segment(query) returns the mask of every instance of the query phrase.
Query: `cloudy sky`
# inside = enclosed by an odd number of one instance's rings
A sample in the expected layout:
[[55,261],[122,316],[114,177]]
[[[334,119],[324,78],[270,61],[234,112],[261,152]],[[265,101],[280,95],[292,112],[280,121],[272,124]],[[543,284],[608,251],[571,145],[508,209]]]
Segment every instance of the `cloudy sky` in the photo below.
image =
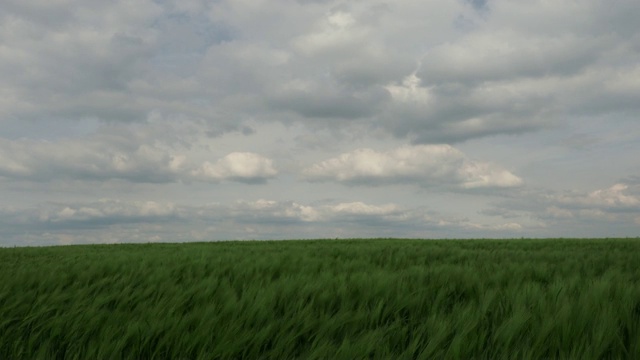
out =
[[357,237],[486,238],[640,236],[640,2],[636,0],[536,0],[366,1],[300,0],[3,0],[0,4],[0,246],[84,243]]

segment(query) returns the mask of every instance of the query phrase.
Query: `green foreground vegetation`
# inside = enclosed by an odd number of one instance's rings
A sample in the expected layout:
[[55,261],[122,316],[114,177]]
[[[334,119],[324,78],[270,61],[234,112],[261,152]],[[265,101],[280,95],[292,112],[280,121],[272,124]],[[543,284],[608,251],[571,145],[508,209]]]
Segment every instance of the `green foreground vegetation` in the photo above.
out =
[[472,359],[532,359],[555,358],[588,359],[640,359],[640,240],[628,239],[596,240],[382,240],[340,240],[107,245],[0,249],[0,359]]

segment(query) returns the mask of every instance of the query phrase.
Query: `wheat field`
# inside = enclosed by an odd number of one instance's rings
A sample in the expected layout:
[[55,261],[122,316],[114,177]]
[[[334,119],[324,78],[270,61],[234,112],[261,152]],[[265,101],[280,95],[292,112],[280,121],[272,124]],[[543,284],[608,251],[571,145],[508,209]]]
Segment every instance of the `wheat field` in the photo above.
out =
[[0,359],[473,359],[640,359],[640,239],[449,240],[358,239],[354,240],[329,240],[103,245],[0,249]]

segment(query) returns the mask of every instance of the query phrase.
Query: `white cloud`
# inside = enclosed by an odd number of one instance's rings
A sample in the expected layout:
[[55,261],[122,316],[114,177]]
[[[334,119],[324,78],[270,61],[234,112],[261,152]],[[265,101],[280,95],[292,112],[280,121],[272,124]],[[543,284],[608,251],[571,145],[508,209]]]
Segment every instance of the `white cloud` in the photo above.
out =
[[[632,188],[627,184],[619,183],[608,188],[595,190],[586,194],[577,193],[573,193],[557,195],[552,195],[548,198],[552,201],[567,207],[580,208],[595,208],[608,209],[614,211],[621,211],[625,210],[640,211],[640,196],[636,195],[638,192],[637,185]],[[635,193],[630,192],[635,189]]]
[[76,224],[84,222],[94,224],[93,226],[102,226],[111,225],[124,222],[145,222],[163,220],[179,216],[178,210],[174,204],[170,203],[160,203],[153,201],[136,202],[107,199],[102,199],[97,202],[77,205],[65,205],[51,209],[43,209],[38,212],[38,219],[40,222],[56,224],[61,223],[65,223],[72,227]]
[[460,186],[465,189],[484,188],[489,188],[493,187],[502,188],[514,187],[522,185],[523,183],[522,179],[497,165],[491,163],[466,161],[458,171],[458,175],[461,180]]
[[349,203],[341,203],[331,207],[331,211],[336,213],[340,213],[360,215],[388,215],[400,211],[397,205],[393,204],[377,205],[369,205],[362,202],[353,202]]
[[406,146],[382,153],[371,149],[358,149],[315,164],[303,171],[304,176],[311,181],[333,181],[350,184],[376,185],[398,183],[408,183],[424,186],[437,186],[452,185],[457,188],[463,189],[486,188],[502,188],[515,187],[520,185],[524,182],[517,176],[495,164],[470,160],[460,151],[448,145],[420,145],[416,146]]
[[625,193],[629,188],[629,186],[625,184],[616,184],[607,189],[596,190],[590,193],[587,198],[587,203],[592,203],[600,205],[615,207],[615,206],[622,207],[635,207],[640,208],[640,197]]
[[197,179],[218,181],[228,179],[249,183],[256,182],[263,182],[275,176],[277,172],[273,166],[272,160],[258,154],[247,152],[233,152],[220,159],[215,163],[205,162],[202,166],[190,173]]
[[205,161],[199,165],[189,158],[190,150],[186,148],[177,149],[171,142],[161,142],[138,133],[115,133],[106,128],[90,136],[52,141],[24,139],[12,140],[0,138],[0,177],[44,182],[64,179],[100,181],[119,179],[141,183],[165,183],[194,180],[207,182],[234,181],[249,183],[260,183],[274,177],[277,173],[272,160],[256,153],[246,152],[232,152],[213,163]]

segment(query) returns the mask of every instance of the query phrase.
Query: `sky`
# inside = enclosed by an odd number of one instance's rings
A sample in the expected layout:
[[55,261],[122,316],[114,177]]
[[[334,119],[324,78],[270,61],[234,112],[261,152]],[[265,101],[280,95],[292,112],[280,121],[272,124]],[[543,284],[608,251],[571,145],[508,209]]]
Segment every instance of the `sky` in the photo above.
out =
[[591,237],[637,237],[640,233],[640,2],[636,0],[451,0],[338,1],[330,0],[3,0],[0,4],[0,247],[96,243],[371,237],[448,238]]

